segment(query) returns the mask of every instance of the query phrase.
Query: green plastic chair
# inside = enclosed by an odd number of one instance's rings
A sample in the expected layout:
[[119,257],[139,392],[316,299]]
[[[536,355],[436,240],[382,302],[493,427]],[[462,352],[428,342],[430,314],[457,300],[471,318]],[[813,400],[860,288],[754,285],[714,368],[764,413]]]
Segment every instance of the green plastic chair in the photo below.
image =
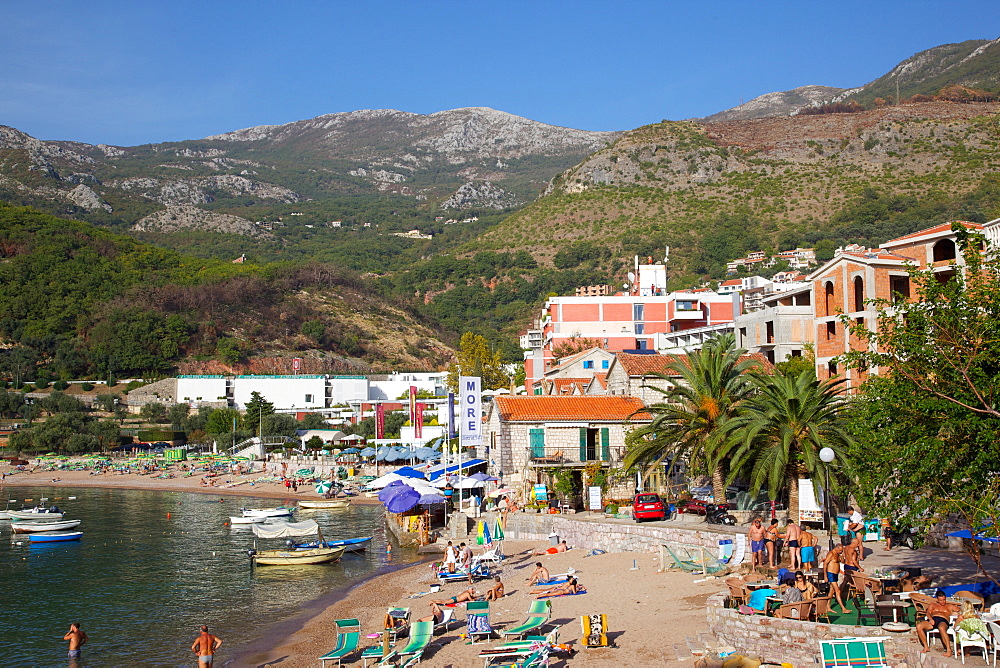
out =
[[541,628],[549,621],[551,614],[551,601],[547,600],[534,600],[527,613],[528,617],[524,622],[517,626],[506,629],[500,632],[501,637],[506,637],[510,636],[519,637]]
[[[489,601],[471,601],[466,604],[466,617],[467,621],[471,616],[484,616],[489,623]],[[473,645],[476,641],[477,637],[484,636],[488,640],[492,635],[492,631],[485,631],[483,632],[469,633],[469,637]]]
[[419,662],[423,652],[430,643],[433,637],[433,621],[419,621],[411,624],[409,640],[405,647],[389,652],[377,665],[386,665],[397,659],[405,665],[412,665]]
[[358,649],[360,638],[360,622],[356,619],[344,619],[342,620],[335,620],[334,624],[338,633],[337,642],[337,646],[331,651],[319,658],[323,667],[324,668],[327,661],[336,661],[339,667],[343,659]]

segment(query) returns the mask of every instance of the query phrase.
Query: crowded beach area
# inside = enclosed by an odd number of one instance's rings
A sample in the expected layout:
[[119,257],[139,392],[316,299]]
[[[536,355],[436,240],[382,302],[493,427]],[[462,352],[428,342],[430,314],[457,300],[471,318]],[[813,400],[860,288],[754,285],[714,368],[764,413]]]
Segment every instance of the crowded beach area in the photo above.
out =
[[[387,563],[373,575],[306,604],[240,646],[222,645],[215,660],[226,666],[317,666],[325,654],[343,665],[405,664],[415,658],[406,648],[419,647],[419,662],[428,666],[523,665],[516,661],[543,660],[550,666],[605,665],[615,661],[640,666],[724,665],[760,665],[755,662],[808,665],[820,655],[820,641],[846,637],[876,640],[887,665],[957,665],[955,635],[931,636],[930,651],[923,653],[919,623],[941,587],[949,611],[948,628],[958,629],[965,601],[984,624],[996,618],[996,591],[957,541],[951,550],[932,547],[887,549],[884,539],[862,541],[862,562],[848,555],[838,536],[838,559],[828,559],[827,535],[819,530],[814,562],[792,569],[787,520],[779,521],[785,545],[770,567],[770,547],[755,553],[755,522],[718,527],[693,514],[639,524],[626,513],[525,511],[516,494],[495,496],[468,519],[468,531],[451,534],[451,526],[431,527],[431,544],[414,545],[405,523],[385,508]],[[57,488],[63,508],[72,508],[71,493],[89,488],[194,493],[241,505],[294,505],[332,496],[316,492],[314,480],[302,478],[293,487],[279,465],[207,461],[169,464],[159,460],[109,464],[80,458],[43,458],[20,466],[0,465],[4,498],[27,505],[40,501],[18,493],[21,488]],[[842,575],[843,606],[825,585],[830,571],[845,573],[853,567],[867,578],[850,582]],[[351,504],[384,510],[378,496],[351,495]],[[993,573],[1000,564],[994,549],[980,558],[983,570]],[[469,546],[474,571],[472,583],[464,573],[463,542]],[[978,653],[973,637],[965,639],[966,661]],[[487,608],[487,632],[470,620]],[[449,574],[448,540],[456,547],[454,575]],[[480,539],[481,526],[503,538]],[[484,485],[483,496],[502,487],[491,481]],[[211,610],[204,610],[204,624],[216,626]],[[354,643],[341,657],[336,650],[347,641]],[[802,582],[803,597],[789,593]],[[102,641],[96,634],[90,638],[91,649]],[[343,629],[343,620],[356,620],[354,627]],[[764,517],[765,529],[776,525]]]

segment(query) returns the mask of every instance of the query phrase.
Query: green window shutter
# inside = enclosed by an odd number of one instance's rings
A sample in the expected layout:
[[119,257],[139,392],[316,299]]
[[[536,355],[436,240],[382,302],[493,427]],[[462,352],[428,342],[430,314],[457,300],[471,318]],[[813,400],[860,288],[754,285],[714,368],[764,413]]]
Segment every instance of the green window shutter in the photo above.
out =
[[610,438],[609,427],[601,428],[600,434],[601,436],[601,457],[602,461],[610,461]]
[[587,429],[580,427],[579,430],[580,442],[579,461],[583,462],[587,460]]
[[544,429],[540,428],[536,428],[529,431],[529,441],[532,458],[539,458],[544,457]]

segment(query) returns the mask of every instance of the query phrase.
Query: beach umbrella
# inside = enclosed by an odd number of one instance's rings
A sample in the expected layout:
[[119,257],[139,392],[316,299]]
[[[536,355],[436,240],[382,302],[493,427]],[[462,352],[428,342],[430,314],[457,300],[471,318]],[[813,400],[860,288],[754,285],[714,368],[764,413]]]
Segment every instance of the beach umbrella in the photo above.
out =
[[501,520],[498,518],[495,523],[494,534],[495,540],[500,541],[504,540],[504,534],[501,523]]
[[400,513],[405,512],[413,508],[419,503],[421,495],[413,488],[404,485],[399,487],[399,491],[390,497],[384,504],[385,508],[390,512],[395,513]]
[[359,454],[363,457],[370,457],[375,455],[377,451],[371,447],[367,447],[362,449]]
[[409,487],[403,480],[396,480],[391,482],[387,485],[379,492],[378,497],[383,503],[402,488]]
[[488,545],[492,543],[492,540],[490,532],[488,522],[482,522],[482,532],[481,537],[484,544]]
[[511,488],[507,487],[503,487],[492,491],[487,494],[488,497],[496,498],[502,495],[514,492],[515,490]]
[[968,540],[977,540],[995,543],[1000,542],[1000,538],[988,535],[984,533],[985,530],[992,527],[981,527],[974,536],[970,529],[966,529],[949,533],[945,535],[951,537],[956,537]]
[[494,482],[498,481],[498,478],[489,475],[485,473],[479,472],[468,477],[483,482]]
[[357,454],[360,452],[358,448],[351,447],[342,451],[342,454]]
[[397,475],[409,478],[424,479],[424,474],[411,467],[407,466],[397,469],[394,473]]
[[315,491],[319,494],[324,495],[328,493],[332,490],[333,486],[330,481],[322,481],[315,485]]
[[425,494],[421,494],[419,502],[422,505],[432,505],[444,503],[446,502],[446,498],[440,494],[434,493],[429,493]]

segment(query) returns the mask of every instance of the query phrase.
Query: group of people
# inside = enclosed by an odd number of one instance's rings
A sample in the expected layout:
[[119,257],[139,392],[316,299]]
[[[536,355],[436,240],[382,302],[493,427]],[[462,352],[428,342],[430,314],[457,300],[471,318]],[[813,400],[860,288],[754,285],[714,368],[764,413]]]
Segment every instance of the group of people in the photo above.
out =
[[762,566],[777,567],[781,560],[781,544],[786,545],[789,551],[790,567],[794,569],[810,568],[816,565],[816,547],[818,543],[816,536],[796,523],[792,518],[788,519],[783,531],[779,526],[779,520],[773,519],[765,528],[761,517],[755,517],[752,522],[748,534],[751,550],[753,567]]
[[467,573],[470,585],[473,581],[473,570],[472,563],[474,555],[472,549],[465,542],[461,542],[457,548],[450,539],[446,545],[444,557],[444,566],[448,573],[455,573],[460,563],[463,571]]

